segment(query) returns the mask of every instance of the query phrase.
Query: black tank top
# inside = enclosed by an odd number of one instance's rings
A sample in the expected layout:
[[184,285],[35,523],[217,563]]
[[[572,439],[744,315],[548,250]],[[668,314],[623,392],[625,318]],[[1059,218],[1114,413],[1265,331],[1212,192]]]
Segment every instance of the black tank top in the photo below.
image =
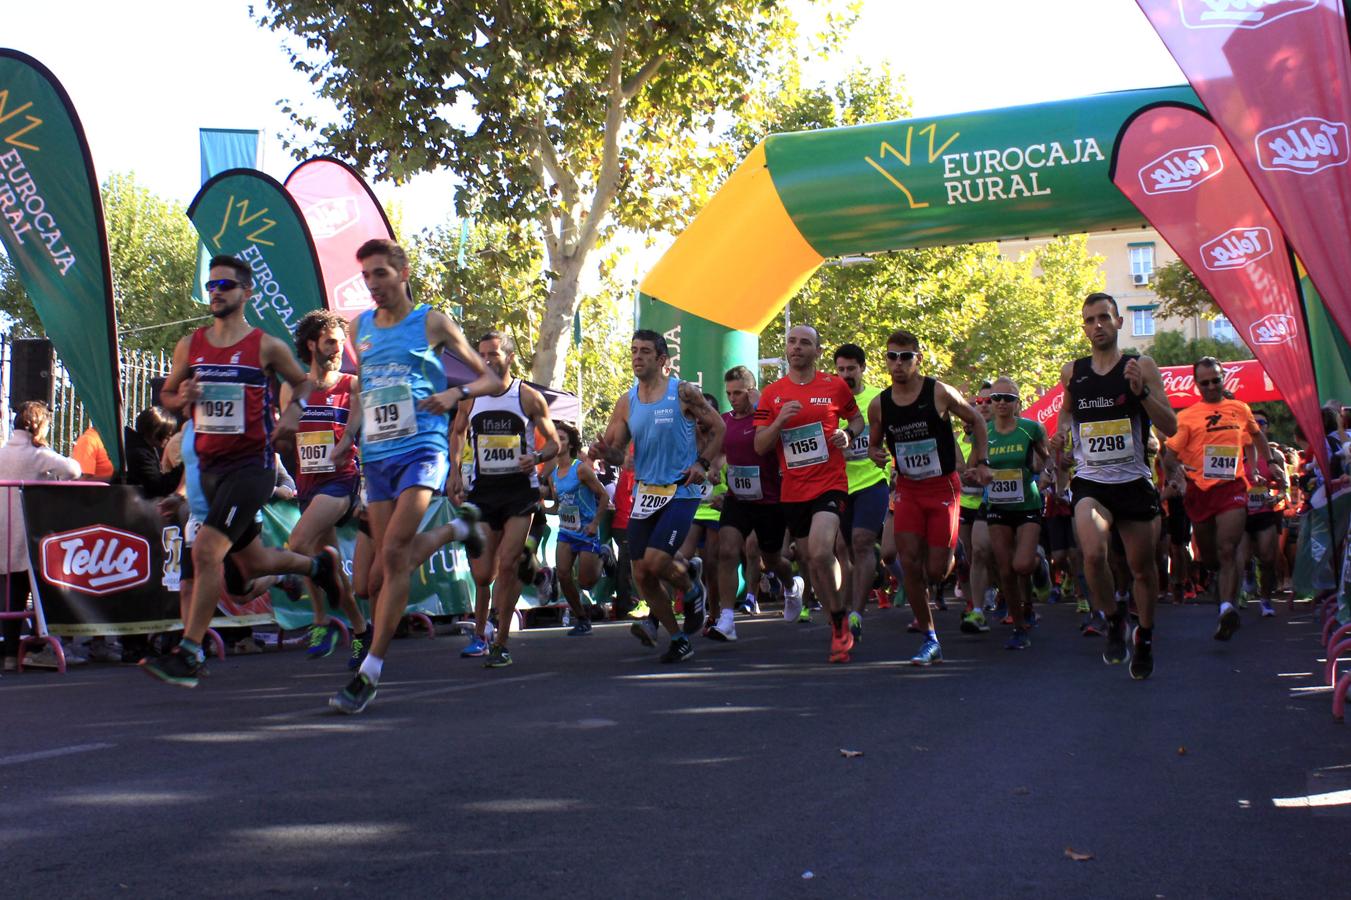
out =
[[1075,360],[1070,380],[1066,390],[1072,425],[1072,446],[1076,477],[1096,482],[1116,484],[1153,477],[1145,456],[1152,422],[1140,401],[1131,392],[1123,370],[1133,355],[1124,355],[1106,375],[1093,371],[1091,356]]
[[890,388],[880,394],[882,421],[886,442],[895,459],[898,475],[912,481],[949,475],[955,471],[957,458],[954,434],[947,414],[939,415],[936,406],[936,380],[926,376],[918,396],[913,403],[902,406],[895,403]]

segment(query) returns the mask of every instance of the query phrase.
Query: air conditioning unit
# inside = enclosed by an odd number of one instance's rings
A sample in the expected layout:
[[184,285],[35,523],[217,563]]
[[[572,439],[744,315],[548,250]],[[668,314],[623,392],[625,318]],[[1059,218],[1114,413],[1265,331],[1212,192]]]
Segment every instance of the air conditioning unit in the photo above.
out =
[[1146,286],[1149,282],[1149,274],[1137,273],[1132,275],[1132,283],[1136,286]]

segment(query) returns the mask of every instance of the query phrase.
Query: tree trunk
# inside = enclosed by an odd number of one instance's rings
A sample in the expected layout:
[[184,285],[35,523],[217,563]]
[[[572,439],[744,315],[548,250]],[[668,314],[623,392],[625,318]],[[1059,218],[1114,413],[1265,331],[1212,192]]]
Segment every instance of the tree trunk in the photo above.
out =
[[541,323],[530,378],[537,383],[562,389],[565,385],[567,355],[572,335],[572,323],[577,307],[580,276],[586,257],[579,255],[565,258],[564,266],[553,283],[547,298],[544,316]]

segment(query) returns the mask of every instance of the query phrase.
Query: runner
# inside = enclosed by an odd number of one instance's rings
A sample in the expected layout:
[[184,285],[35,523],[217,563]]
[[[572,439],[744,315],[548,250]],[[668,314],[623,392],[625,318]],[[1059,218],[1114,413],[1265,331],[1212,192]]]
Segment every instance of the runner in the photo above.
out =
[[[559,516],[559,532],[555,549],[555,570],[560,587],[576,621],[567,633],[571,636],[589,635],[592,630],[589,606],[581,602],[580,589],[591,590],[598,582],[601,572],[601,547],[597,537],[602,517],[610,507],[609,497],[589,463],[577,458],[581,448],[580,433],[569,423],[555,422],[559,448],[557,463],[552,476],[556,501],[551,511]],[[574,575],[574,564],[579,572]]]
[[[460,404],[451,430],[450,453],[456,459],[466,439],[473,450],[473,478],[466,498],[479,509],[489,530],[486,552],[470,563],[476,585],[475,635],[461,656],[486,656],[485,667],[502,668],[513,664],[507,645],[522,586],[521,560],[541,495],[537,465],[555,459],[559,451],[558,438],[543,394],[511,374],[517,350],[513,339],[501,331],[489,331],[478,340],[478,355],[487,369],[500,380],[501,390]],[[454,498],[466,495],[461,469],[450,474],[449,489]],[[485,647],[489,597],[497,620],[491,647]],[[537,433],[543,440],[535,450]]]
[[1017,384],[1007,376],[995,380],[990,398],[994,413],[988,441],[992,479],[987,489],[988,503],[987,519],[989,534],[1000,582],[1012,620],[1014,630],[1006,649],[1022,650],[1031,647],[1028,631],[1032,618],[1031,577],[1041,563],[1037,552],[1042,530],[1042,503],[1037,478],[1049,455],[1045,430],[1034,420],[1018,417],[1021,401]]
[[[977,634],[989,632],[986,614],[996,612],[994,577],[995,564],[988,527],[984,487],[962,481],[959,503],[959,549],[963,559],[959,559],[959,587],[963,589],[965,608],[960,625],[962,633]],[[987,436],[993,412],[990,396],[992,389],[990,382],[983,381],[971,403],[986,422]],[[963,422],[956,439],[961,464],[971,458],[972,448],[971,428]],[[939,609],[945,608],[940,592],[935,599]],[[919,630],[918,623],[913,623],[913,630]]]
[[[355,377],[340,371],[348,324],[341,316],[326,310],[314,310],[302,318],[296,329],[295,346],[301,361],[309,366],[309,376],[314,388],[305,401],[296,438],[298,466],[297,497],[302,513],[288,539],[289,548],[310,556],[324,546],[338,546],[337,529],[353,517],[359,505],[360,474],[355,453],[348,453],[345,464],[337,466],[335,449],[351,447],[352,439],[345,437],[350,420]],[[313,659],[331,655],[340,633],[330,620],[326,609],[336,601],[352,625],[350,668],[357,669],[370,645],[371,636],[366,620],[353,598],[344,573],[342,597],[324,599],[311,581],[307,585],[313,609],[307,657]],[[288,402],[289,387],[282,387],[283,406]]]
[[[368,513],[381,585],[372,610],[374,633],[369,652],[352,681],[329,701],[330,706],[348,715],[362,712],[375,696],[388,647],[406,610],[412,573],[446,542],[463,541],[471,560],[482,553],[484,542],[476,508],[466,505],[455,520],[424,532],[418,532],[434,493],[442,490],[448,474],[448,413],[458,401],[499,391],[502,381],[475,354],[458,327],[444,314],[413,302],[407,286],[410,272],[405,251],[392,240],[373,239],[364,243],[355,254],[376,307],[361,314],[355,323],[360,389],[352,410],[359,423]],[[468,384],[449,389],[439,354],[442,347],[451,351],[479,377]],[[335,447],[334,463],[343,464],[346,456]]]
[[[844,452],[848,491],[841,523],[841,546],[836,550],[839,558],[847,562],[844,583],[849,627],[855,642],[861,640],[863,611],[877,574],[877,551],[890,497],[886,467],[878,466],[868,455],[869,432],[866,428],[854,438]],[[857,344],[845,343],[834,352],[835,373],[847,384],[866,420],[871,401],[881,392],[882,388],[869,388],[862,382],[867,360],[864,351]]]
[[828,660],[837,663],[848,663],[855,639],[847,623],[836,550],[848,487],[844,451],[866,427],[850,387],[841,377],[816,371],[821,351],[819,335],[813,327],[801,324],[790,329],[784,345],[788,369],[784,377],[765,388],[756,409],[753,449],[762,456],[776,447],[781,471],[780,507],[813,591],[831,617],[832,637]]
[[[1168,437],[1178,428],[1157,366],[1151,358],[1122,354],[1117,339],[1122,323],[1114,297],[1098,291],[1087,296],[1082,307],[1083,330],[1091,345],[1092,355],[1064,364],[1060,377],[1066,396],[1052,450],[1070,446],[1076,468],[1071,484],[1076,532],[1092,603],[1109,621],[1103,660],[1111,665],[1131,659],[1130,672],[1135,680],[1147,678],[1153,671],[1152,639],[1159,578],[1154,557],[1157,539],[1159,499],[1145,455],[1151,423]],[[1126,604],[1115,602],[1113,576],[1108,559],[1112,531],[1120,535],[1133,584],[1140,623],[1133,634],[1134,654],[1126,651]]]
[[[624,462],[626,447],[634,443],[635,496],[627,528],[627,540],[639,596],[672,637],[661,661],[674,664],[691,658],[694,652],[687,636],[676,624],[670,588],[684,592],[687,631],[693,633],[703,626],[689,611],[703,606],[698,584],[690,579],[687,566],[674,558],[689,530],[699,503],[700,486],[707,477],[712,459],[720,455],[725,428],[722,419],[704,398],[698,386],[667,374],[670,353],[664,336],[647,329],[636,331],[631,342],[631,364],[637,383],[617,401],[603,436],[592,444],[591,454],[618,466]],[[630,631],[647,646],[655,646],[658,635],[657,624],[651,619],[635,622]]]
[[[1244,560],[1258,564],[1257,591],[1262,617],[1272,617],[1276,615],[1272,600],[1281,585],[1282,558],[1279,545],[1279,537],[1284,524],[1284,515],[1287,504],[1286,495],[1289,481],[1283,452],[1268,439],[1270,448],[1268,457],[1258,454],[1256,471],[1264,483],[1255,483],[1249,487],[1245,534],[1241,544],[1241,555]],[[1263,435],[1268,435],[1268,420],[1266,414],[1254,413],[1254,418]]]
[[[191,541],[194,576],[190,606],[179,645],[169,654],[143,661],[145,671],[165,683],[195,688],[204,658],[201,644],[224,586],[224,563],[227,553],[249,547],[261,531],[255,517],[273,493],[276,482],[271,383],[278,376],[292,388],[294,396],[277,425],[277,437],[289,437],[298,426],[300,406],[313,388],[285,344],[246,323],[244,310],[252,288],[252,267],[234,257],[218,256],[211,259],[206,287],[214,322],[179,340],[175,348],[172,368],[162,390],[162,404],[171,410],[191,412],[195,424],[194,445],[207,512]],[[288,551],[262,548],[260,543],[248,566],[256,573],[308,575],[331,598],[341,597],[341,560],[335,548],[326,547],[312,558]]]
[[[747,541],[754,535],[763,562],[770,592],[776,595],[795,588],[789,564],[781,555],[785,530],[783,518],[779,508],[780,476],[777,459],[773,454],[758,454],[754,448],[755,428],[756,378],[745,366],[737,366],[725,373],[725,385],[730,411],[722,415],[725,426],[723,449],[727,462],[728,494],[724,500],[720,521],[717,573],[723,597],[735,597],[743,563],[748,558]],[[732,642],[737,639],[733,611],[730,607],[719,611],[718,619],[708,637]],[[753,567],[745,565],[747,589],[754,590]]]
[[895,538],[901,561],[907,600],[926,639],[910,663],[923,667],[943,661],[928,597],[929,583],[942,583],[951,571],[958,538],[960,484],[956,443],[950,419],[954,414],[971,429],[973,459],[967,461],[968,480],[982,486],[991,481],[987,447],[987,432],[984,418],[951,386],[919,373],[923,355],[917,336],[899,329],[888,337],[886,357],[893,384],[874,399],[871,413],[870,456],[879,465],[885,465],[889,449],[896,465],[898,485],[893,510]]
[[[722,609],[722,595],[716,569],[719,552],[720,516],[728,491],[725,477],[725,460],[720,457],[712,460],[713,467],[701,488],[700,504],[696,510],[693,522],[678,553],[679,558],[690,565],[690,579],[697,583],[696,593],[703,596],[705,609],[692,611],[695,618],[703,619],[702,630],[705,636],[710,636]],[[704,400],[716,411],[717,399],[711,393],[703,392]],[[733,594],[726,605],[730,610],[734,607],[736,599]],[[692,634],[690,626],[683,626],[683,630]],[[691,615],[691,610],[685,610],[686,615]]]
[[1243,565],[1239,557],[1239,545],[1246,529],[1249,483],[1266,487],[1257,462],[1270,456],[1270,446],[1246,403],[1225,396],[1223,365],[1213,357],[1204,357],[1193,365],[1194,380],[1202,400],[1178,413],[1176,432],[1168,438],[1166,464],[1173,473],[1180,466],[1188,481],[1183,501],[1192,526],[1202,565],[1211,570],[1218,570],[1217,593],[1220,609],[1215,640],[1229,640],[1241,624],[1237,604]]

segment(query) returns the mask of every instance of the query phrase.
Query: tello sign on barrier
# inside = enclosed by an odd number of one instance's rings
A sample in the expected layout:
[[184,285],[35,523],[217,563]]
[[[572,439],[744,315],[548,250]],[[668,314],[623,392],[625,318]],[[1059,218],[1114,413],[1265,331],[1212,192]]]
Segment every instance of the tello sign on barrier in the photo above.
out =
[[1302,175],[1310,175],[1331,167],[1345,165],[1351,157],[1348,147],[1348,129],[1345,123],[1309,116],[1263,130],[1254,139],[1259,165],[1263,170],[1291,172]]
[[150,544],[143,536],[102,525],[97,525],[51,535],[43,539],[40,544],[42,575],[48,582],[96,596],[112,594],[146,583],[150,576]]
[[1252,323],[1249,329],[1250,336],[1256,345],[1277,345],[1291,341],[1297,333],[1297,324],[1293,316],[1281,314],[1269,314]]
[[1180,0],[1183,26],[1190,29],[1213,28],[1238,28],[1253,29],[1260,28],[1286,16],[1308,11],[1318,6],[1319,0]]
[[348,196],[323,199],[302,211],[304,217],[315,238],[323,240],[334,236],[358,223],[360,218],[359,208],[355,198]]
[[1223,271],[1242,268],[1270,254],[1274,248],[1270,232],[1266,227],[1254,226],[1233,228],[1202,245],[1201,249],[1203,265],[1210,271]]
[[1214,144],[1172,149],[1140,169],[1138,174],[1142,188],[1147,195],[1185,192],[1218,175],[1224,169],[1223,158]]

